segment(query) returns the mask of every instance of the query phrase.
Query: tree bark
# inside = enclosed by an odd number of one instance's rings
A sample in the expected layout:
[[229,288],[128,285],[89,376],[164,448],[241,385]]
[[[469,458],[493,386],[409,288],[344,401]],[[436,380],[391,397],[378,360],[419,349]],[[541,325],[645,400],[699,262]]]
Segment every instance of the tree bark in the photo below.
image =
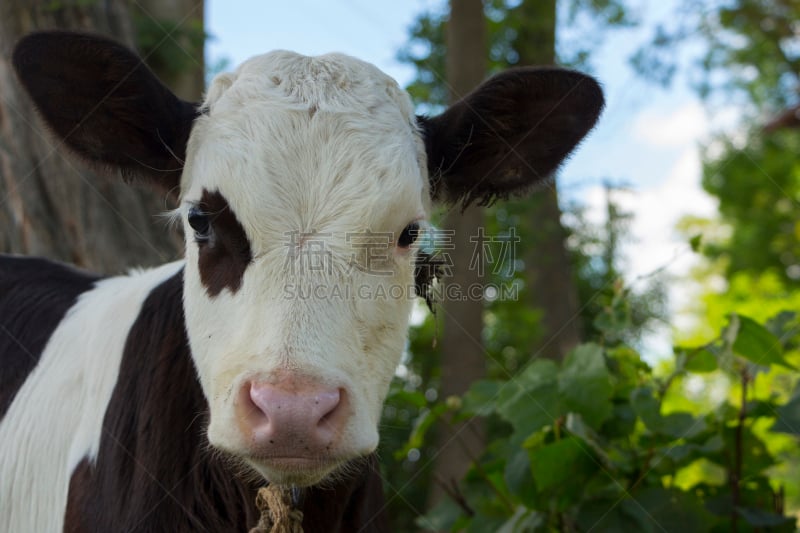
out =
[[[453,276],[445,280],[445,284],[457,288],[467,298],[461,301],[443,301],[443,330],[441,347],[441,398],[463,394],[474,381],[486,377],[485,351],[482,343],[483,307],[482,293],[469,294],[469,288],[479,286],[482,279],[477,268],[470,268],[477,243],[470,242],[470,237],[476,235],[479,227],[483,227],[484,215],[482,207],[471,206],[462,213],[458,207],[452,209],[442,225],[453,234],[451,255]],[[446,27],[447,51],[446,69],[451,102],[459,99],[484,80],[486,73],[486,24],[481,0],[450,0],[450,18]],[[429,504],[434,505],[447,494],[442,486],[453,487],[465,475],[472,461],[482,453],[485,440],[483,426],[477,419],[465,423],[438,427],[436,443],[437,454],[433,472],[433,482],[429,495]]]
[[[526,298],[531,306],[543,310],[542,327],[544,334],[542,339],[531,348],[531,356],[561,359],[580,342],[579,302],[572,265],[566,246],[567,233],[561,222],[561,210],[559,205],[557,183],[555,179],[547,187],[537,192],[530,198],[516,203],[523,203],[518,212],[528,213],[524,239],[521,244],[526,270]],[[556,0],[524,0],[511,15],[518,18],[520,28],[514,43],[521,66],[550,65],[555,64],[556,24]]]
[[130,47],[135,44],[135,34],[127,2],[123,0],[106,0],[102,2],[33,0],[3,0],[0,4],[0,251],[44,256],[106,273],[117,273],[136,265],[148,266],[174,259],[179,255],[182,240],[158,215],[172,207],[164,196],[126,184],[119,178],[98,176],[86,170],[80,162],[60,149],[59,144],[38,119],[32,105],[15,77],[10,59],[15,42],[29,32],[46,29],[65,29],[106,34]]

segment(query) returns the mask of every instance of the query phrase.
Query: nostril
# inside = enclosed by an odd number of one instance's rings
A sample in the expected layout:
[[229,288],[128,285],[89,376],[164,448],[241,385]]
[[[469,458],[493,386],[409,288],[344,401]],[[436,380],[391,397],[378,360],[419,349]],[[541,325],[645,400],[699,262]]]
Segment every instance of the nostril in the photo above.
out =
[[248,390],[246,406],[250,412],[260,418],[263,417],[268,422],[270,418],[270,411],[276,408],[280,409],[280,405],[271,405],[272,403],[271,399],[263,387],[252,381],[247,388]]
[[315,404],[314,409],[315,413],[318,417],[318,425],[327,422],[337,411],[341,401],[341,393],[340,389],[335,389],[337,390],[320,393],[315,397]]

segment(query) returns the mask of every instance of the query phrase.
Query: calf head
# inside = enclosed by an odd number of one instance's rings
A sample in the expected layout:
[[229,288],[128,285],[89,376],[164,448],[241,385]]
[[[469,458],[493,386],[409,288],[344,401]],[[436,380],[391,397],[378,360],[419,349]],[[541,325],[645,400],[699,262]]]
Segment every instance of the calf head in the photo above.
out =
[[602,91],[591,77],[560,69],[515,69],[493,77],[439,116],[415,117],[409,97],[393,80],[369,64],[340,54],[311,57],[277,51],[250,59],[232,73],[216,76],[200,106],[179,100],[126,48],[98,36],[49,32],[26,36],[15,49],[14,66],[45,122],[73,153],[101,168],[178,193],[186,238],[184,309],[191,352],[210,411],[208,438],[212,446],[240,459],[272,482],[302,485],[318,483],[347,462],[376,450],[381,408],[406,341],[417,252],[413,242],[433,200],[452,203],[485,202],[525,190],[548,178],[594,124],[603,105]]

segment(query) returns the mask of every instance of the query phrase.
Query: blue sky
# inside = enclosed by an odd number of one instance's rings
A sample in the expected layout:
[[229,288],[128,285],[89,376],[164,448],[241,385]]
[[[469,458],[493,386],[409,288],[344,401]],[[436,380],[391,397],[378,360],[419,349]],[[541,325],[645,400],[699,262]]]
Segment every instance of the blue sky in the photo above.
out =
[[[436,0],[409,0],[396,2],[360,0],[329,2],[306,0],[279,2],[256,0],[221,1],[209,0],[207,4],[207,26],[214,38],[209,44],[207,53],[210,59],[229,58],[233,67],[253,55],[273,49],[286,49],[308,54],[317,54],[335,51],[347,53],[373,63],[405,85],[413,78],[413,69],[395,60],[397,51],[406,41],[409,28],[416,14],[426,9],[437,9],[444,3]],[[636,114],[646,109],[667,113],[694,98],[684,84],[679,83],[667,91],[650,85],[636,76],[628,66],[627,59],[638,44],[644,41],[650,28],[648,23],[643,29],[627,30],[610,36],[592,60],[596,74],[606,89],[608,106],[599,126],[566,168],[561,177],[567,194],[584,183],[606,179],[645,186],[661,181],[660,173],[651,171],[632,176],[630,169],[644,165],[664,169],[676,155],[675,150],[654,149],[639,143],[626,128]],[[647,2],[648,8],[639,10],[648,22],[668,16],[673,1],[659,3]]]
[[[631,191],[619,194],[617,200],[636,215],[632,225],[633,240],[628,246],[625,270],[630,281],[664,266],[668,274],[683,280],[696,260],[685,243],[673,230],[675,223],[685,214],[711,215],[715,204],[699,189],[700,164],[698,147],[721,117],[710,117],[681,76],[669,90],[654,86],[640,79],[627,64],[630,54],[647,39],[655,22],[668,19],[674,12],[675,0],[660,2],[632,0],[635,12],[644,23],[641,27],[609,34],[603,46],[594,51],[591,63],[606,92],[607,106],[598,126],[562,170],[559,179],[562,200],[583,203],[593,220],[600,224],[603,218],[603,181],[626,185]],[[368,0],[342,0],[335,2],[304,0],[283,1],[251,0],[206,0],[206,28],[214,38],[207,45],[207,56],[211,63],[221,58],[230,58],[232,68],[252,55],[275,49],[286,49],[308,54],[319,54],[334,51],[347,53],[373,63],[404,85],[413,78],[413,69],[396,61],[397,51],[405,42],[415,15],[426,9],[441,9],[441,0],[372,1]],[[677,311],[688,303],[687,288],[676,283],[672,300],[673,310]]]

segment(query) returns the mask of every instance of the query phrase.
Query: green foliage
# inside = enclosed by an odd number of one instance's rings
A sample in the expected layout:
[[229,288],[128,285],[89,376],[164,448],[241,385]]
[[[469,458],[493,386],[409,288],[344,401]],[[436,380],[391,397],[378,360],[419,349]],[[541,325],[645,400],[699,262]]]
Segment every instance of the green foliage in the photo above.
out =
[[725,94],[739,96],[739,103],[749,104],[750,111],[762,109],[766,106],[778,109],[797,99],[796,92],[800,74],[800,45],[796,24],[800,16],[800,3],[792,0],[683,0],[679,4],[669,22],[660,24],[654,29],[652,40],[631,59],[637,71],[654,81],[667,85],[671,82],[682,56],[675,51],[682,43],[694,51],[700,50],[690,75],[701,95]]
[[800,288],[800,225],[797,221],[795,199],[800,195],[800,134],[795,131],[781,132],[767,136],[756,130],[751,132],[745,145],[728,140],[718,140],[712,148],[718,157],[708,158],[704,168],[703,187],[719,200],[721,220],[730,228],[730,236],[724,240],[712,239],[703,247],[703,251],[709,258],[725,262],[727,276],[740,272],[763,273],[772,269],[789,289]]
[[800,385],[799,385],[790,401],[777,409],[777,419],[771,429],[777,432],[782,432],[800,437]]
[[[608,225],[599,228],[584,222],[579,211],[572,212],[570,242],[577,271],[585,339],[595,341],[578,347],[564,362],[530,360],[530,348],[541,335],[540,313],[525,300],[488,302],[483,335],[490,377],[475,384],[462,398],[435,398],[441,372],[435,363],[433,319],[412,331],[406,378],[393,389],[384,419],[384,457],[396,452],[397,464],[385,465],[395,531],[415,530],[412,518],[425,508],[432,456],[430,431],[435,419],[450,425],[474,416],[483,418],[489,442],[458,487],[447,487],[450,498],[416,519],[416,528],[462,531],[794,531],[794,519],[784,516],[787,510],[800,508],[799,389],[797,375],[800,319],[782,309],[800,309],[800,231],[793,199],[800,198],[799,135],[788,131],[768,137],[756,127],[748,134],[714,140],[705,155],[704,187],[720,199],[721,221],[694,220],[685,224],[692,249],[713,259],[706,274],[725,290],[708,291],[698,299],[704,318],[679,337],[694,340],[688,347],[675,347],[673,360],[652,368],[635,348],[652,318],[664,316],[663,288],[655,277],[647,290],[634,294],[619,281],[618,244],[625,236],[627,217],[608,200]],[[680,15],[656,30],[652,46],[636,58],[639,68],[668,83],[676,69],[676,45],[685,42],[707,44],[691,76],[701,93],[734,96],[748,118],[796,100],[798,42],[796,37],[797,3],[780,0],[733,0],[713,3],[686,0],[679,5]],[[622,1],[571,0],[558,3],[557,62],[587,69],[590,49],[598,47],[605,29],[630,25],[631,18]],[[419,74],[410,89],[415,101],[442,106],[449,99],[444,85],[446,12],[443,1],[441,9],[420,17],[400,58],[416,66]],[[519,63],[518,41],[532,23],[520,16],[519,2],[491,0],[484,3],[488,24],[490,71]],[[530,208],[508,204],[488,210],[487,234],[500,235],[512,227],[530,235],[541,228],[527,228]],[[494,275],[496,283],[524,283],[524,264],[519,264]]]
[[[785,97],[796,87],[800,70],[800,51],[797,47],[799,41],[796,23],[800,16],[800,6],[797,2],[784,0],[739,0],[719,5],[718,10],[706,11],[700,27],[703,34],[709,41],[709,49],[703,60],[704,70],[710,74],[722,71],[726,73],[725,87],[743,90],[758,105],[773,103],[787,104]],[[714,90],[713,79],[709,74],[700,87],[703,92]]]
[[[395,458],[383,464],[393,531],[415,530],[413,520],[426,506],[427,491],[432,482],[430,468],[435,452],[428,432],[434,420],[445,418],[454,423],[471,416],[486,417],[485,430],[495,439],[488,453],[499,458],[507,454],[508,438],[518,447],[514,458],[523,468],[488,469],[485,477],[474,471],[466,490],[488,505],[486,513],[471,521],[463,516],[461,522],[475,531],[516,531],[541,522],[542,515],[518,504],[512,517],[505,517],[506,504],[497,512],[493,489],[508,485],[522,494],[532,486],[528,454],[521,443],[533,431],[515,430],[515,426],[498,413],[500,408],[512,419],[514,401],[530,405],[528,396],[515,396],[515,386],[507,386],[508,379],[529,362],[534,347],[540,343],[544,333],[541,321],[544,310],[531,307],[525,269],[529,258],[520,253],[516,260],[506,263],[501,271],[491,273],[491,284],[521,288],[519,299],[496,299],[486,303],[482,336],[487,355],[488,379],[476,383],[458,403],[444,398],[437,404],[413,405],[407,401],[409,392],[434,398],[441,378],[433,341],[437,325],[431,317],[421,327],[412,328],[408,358],[404,363],[407,374],[393,386],[383,418],[381,456]],[[617,242],[624,238],[626,216],[610,203],[611,221],[607,227],[597,229],[574,215],[572,258],[578,265],[582,322],[588,335],[606,342],[621,336],[636,341],[652,317],[662,315],[659,287],[647,294],[636,294],[617,284]],[[548,383],[548,372],[561,372],[554,363],[540,363],[524,372],[527,387],[539,388],[540,417],[517,421],[519,426],[549,425],[548,410],[564,414],[585,406],[588,421],[574,422],[588,436],[604,419],[615,419],[621,432],[625,413],[616,419],[613,401],[598,402],[591,394],[606,394],[607,370],[590,356],[591,347],[576,353],[565,364],[569,370]],[[447,19],[446,3],[442,2],[440,8],[421,15],[414,23],[408,43],[399,53],[400,60],[415,65],[418,78],[407,88],[423,112],[436,113],[449,99],[445,81],[445,35]],[[557,63],[587,68],[590,50],[598,46],[608,28],[632,24],[620,0],[572,0],[556,2],[559,40],[556,47]],[[490,73],[518,64],[524,54],[530,62],[553,54],[518,50],[521,43],[530,47],[554,37],[533,34],[531,25],[542,26],[518,1],[492,0],[484,2],[488,39],[487,59]],[[531,246],[530,238],[542,232],[542,222],[531,215],[535,208],[530,202],[510,202],[487,209],[485,234],[496,236],[508,235],[512,228],[526,235],[526,246]],[[462,508],[454,498],[425,516],[424,528],[438,529]],[[593,321],[604,309],[614,309],[615,335],[602,323],[602,336]]]
[[[458,531],[750,531],[794,531],[796,519],[784,515],[784,490],[776,473],[788,464],[800,433],[800,384],[791,396],[761,387],[758,379],[797,365],[798,356],[788,338],[779,332],[798,318],[786,313],[764,324],[735,313],[712,341],[694,348],[676,348],[673,364],[667,372],[658,372],[645,363],[634,349],[620,342],[588,343],[575,348],[561,364],[548,360],[534,361],[511,378],[479,381],[459,400],[426,401],[408,443],[399,456],[423,447],[434,418],[449,423],[475,416],[485,417],[493,428],[487,448],[449,499],[416,520],[419,528]],[[710,384],[715,377],[726,379],[728,392],[715,402],[708,404],[690,399],[692,381]],[[619,326],[612,318],[597,321],[611,326],[601,337],[610,339]],[[774,438],[794,440],[793,446],[775,447]],[[793,436],[778,437],[776,431]]]
[[587,221],[580,206],[570,206],[567,225],[572,233],[568,239],[572,261],[577,273],[576,283],[581,304],[581,321],[583,325],[583,338],[596,338],[607,335],[606,341],[615,342],[622,340],[635,345],[650,329],[652,325],[666,316],[666,289],[657,273],[646,279],[638,280],[639,289],[634,291],[622,284],[622,273],[620,265],[620,249],[624,241],[628,238],[631,215],[620,208],[613,196],[618,189],[606,183],[606,222],[602,225]]
[[[590,51],[599,47],[607,29],[631,26],[634,21],[622,0],[570,0],[556,2],[559,9],[557,20],[562,21],[558,29],[560,37],[556,47],[557,64],[585,69],[589,68]],[[425,12],[418,16],[410,29],[410,39],[397,55],[400,61],[414,65],[417,71],[417,77],[407,88],[415,102],[435,109],[445,105],[449,100],[445,75],[446,42],[445,37],[448,14],[446,2],[442,2],[440,8]],[[507,0],[488,0],[484,2],[487,24],[488,52],[488,69],[491,74],[520,62],[519,35],[524,32],[527,39],[536,38],[530,31],[529,25],[534,22],[521,14],[523,7],[519,1]]]
[[203,57],[203,47],[206,37],[202,19],[191,19],[187,21],[157,20],[145,13],[135,10],[132,17],[135,29],[138,50],[147,63],[149,67],[162,76],[176,77],[188,71],[192,71],[198,68],[198,59]]
[[449,100],[447,86],[444,82],[445,64],[445,54],[446,50],[444,20],[446,15],[442,12],[427,12],[418,16],[410,30],[409,42],[398,52],[398,59],[402,62],[413,64],[417,71],[417,77],[406,89],[412,97],[415,102],[434,106],[444,106]]

